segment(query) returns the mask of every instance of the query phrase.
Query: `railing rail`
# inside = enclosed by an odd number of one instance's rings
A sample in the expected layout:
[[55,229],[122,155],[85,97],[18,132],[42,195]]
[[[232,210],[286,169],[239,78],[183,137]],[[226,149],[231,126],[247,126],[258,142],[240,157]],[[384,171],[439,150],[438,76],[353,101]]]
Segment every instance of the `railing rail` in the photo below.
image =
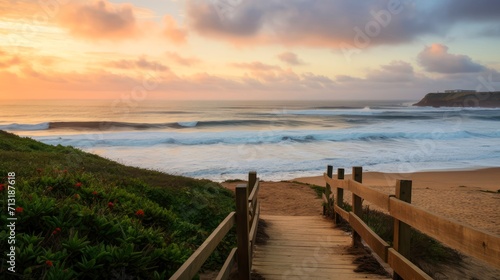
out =
[[[343,219],[349,223],[353,229],[353,245],[358,246],[362,238],[379,257],[390,265],[396,273],[394,279],[433,279],[408,260],[410,245],[410,226],[448,246],[465,254],[475,257],[496,267],[500,268],[500,237],[462,224],[435,214],[411,204],[411,180],[396,180],[396,195],[385,194],[362,184],[362,167],[353,167],[353,179],[344,180],[344,169],[338,169],[336,180],[331,174],[332,167],[328,166],[327,172],[323,175],[326,182],[325,194],[331,192],[336,188],[336,200],[331,209],[335,216],[336,223]],[[361,218],[362,200],[368,201],[389,213],[394,219],[394,233],[393,248],[366,225]],[[344,190],[351,191],[353,198],[353,211],[349,212],[342,209]],[[329,199],[327,205],[331,205]]]
[[216,279],[221,280],[228,279],[232,269],[236,261],[238,262],[238,279],[249,280],[250,276],[252,264],[253,249],[255,244],[258,223],[260,212],[260,205],[258,199],[258,193],[260,186],[260,182],[257,176],[256,172],[249,172],[249,184],[239,184],[236,188],[236,211],[229,214],[219,225],[204,242],[183,264],[171,277],[170,280],[177,279],[186,280],[191,279],[197,274],[205,262],[234,225],[236,225],[237,241],[237,248],[233,248],[229,254]]

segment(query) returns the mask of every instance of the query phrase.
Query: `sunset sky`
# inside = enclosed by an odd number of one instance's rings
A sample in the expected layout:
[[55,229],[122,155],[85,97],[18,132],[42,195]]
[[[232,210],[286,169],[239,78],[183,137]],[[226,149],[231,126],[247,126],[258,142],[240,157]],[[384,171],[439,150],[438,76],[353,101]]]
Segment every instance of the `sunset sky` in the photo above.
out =
[[0,99],[109,99],[113,98],[190,99],[420,99],[426,92],[457,88],[485,91],[500,90],[500,0],[444,0],[438,1],[394,0],[356,1],[338,0],[152,0],[135,1],[49,0],[34,1],[0,0]]

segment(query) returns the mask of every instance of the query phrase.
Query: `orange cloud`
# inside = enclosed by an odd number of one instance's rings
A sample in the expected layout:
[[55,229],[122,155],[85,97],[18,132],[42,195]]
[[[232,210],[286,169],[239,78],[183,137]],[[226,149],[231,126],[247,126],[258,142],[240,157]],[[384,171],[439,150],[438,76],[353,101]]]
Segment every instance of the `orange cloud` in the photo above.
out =
[[247,69],[253,71],[265,71],[280,70],[282,69],[278,66],[273,65],[265,64],[261,62],[253,62],[249,63],[232,63],[231,65],[238,68],[242,68]]
[[141,69],[159,71],[166,71],[170,69],[166,66],[160,63],[153,61],[151,61],[144,57],[140,57],[139,59],[133,60],[125,60],[113,61],[107,64],[107,65],[115,68],[124,69]]
[[120,40],[135,37],[139,32],[138,22],[134,13],[134,7],[129,4],[116,4],[110,3],[105,0],[98,0],[89,4],[78,1],[69,3],[61,7],[61,11],[58,17],[58,21],[61,26],[69,30],[69,32],[75,36],[92,40]]
[[278,55],[277,56],[281,61],[286,63],[290,65],[301,65],[305,63],[301,60],[299,58],[296,53],[290,52],[285,52]]
[[447,46],[435,43],[430,46],[426,46],[417,56],[420,65],[423,66],[426,71],[445,74],[468,73],[472,73],[481,72],[486,70],[488,68],[474,61],[468,55],[455,54],[449,53]]
[[184,28],[179,28],[176,22],[170,15],[167,15],[163,17],[163,22],[165,26],[163,33],[167,39],[168,38],[171,41],[177,44],[185,43],[187,39],[187,34],[188,36],[187,30],[183,29]]
[[200,59],[193,57],[183,57],[173,52],[168,52],[166,53],[169,59],[178,64],[186,66],[191,66],[197,64],[201,62]]
[[11,56],[7,53],[1,50],[0,51],[0,69],[5,69],[22,64],[22,63],[21,59],[17,56]]

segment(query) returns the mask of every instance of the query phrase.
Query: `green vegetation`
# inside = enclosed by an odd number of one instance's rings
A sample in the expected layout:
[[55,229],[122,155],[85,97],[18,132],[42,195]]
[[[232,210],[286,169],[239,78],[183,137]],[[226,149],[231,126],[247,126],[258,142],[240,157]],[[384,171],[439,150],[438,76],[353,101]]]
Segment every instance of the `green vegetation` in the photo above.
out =
[[[0,230],[0,252],[9,252],[10,246],[7,241],[10,231],[6,226],[8,215],[7,208],[8,188],[7,173],[15,172],[16,209],[15,274],[9,274],[6,253],[1,254],[0,276],[28,279],[117,279],[123,277],[146,279],[167,279],[187,259],[234,207],[233,193],[210,181],[168,175],[160,172],[130,167],[69,147],[45,145],[36,141],[0,131],[0,218],[2,226]],[[233,232],[221,243],[204,267],[212,269],[222,264],[235,239]]]
[[297,184],[309,186],[316,194],[317,198],[322,198],[325,191],[325,187],[320,186],[313,184],[306,183],[292,180],[293,181],[281,181],[284,182],[291,182]]

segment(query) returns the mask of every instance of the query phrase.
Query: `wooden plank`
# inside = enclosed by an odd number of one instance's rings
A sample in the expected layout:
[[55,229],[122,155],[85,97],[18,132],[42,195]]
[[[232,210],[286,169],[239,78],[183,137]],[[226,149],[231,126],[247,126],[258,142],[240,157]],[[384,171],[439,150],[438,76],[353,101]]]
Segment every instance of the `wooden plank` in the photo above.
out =
[[[292,266],[294,265],[275,267],[260,267],[254,271],[264,276],[266,280],[268,274],[275,275],[280,275],[282,279],[324,279],[328,277],[333,277],[329,279],[343,279],[341,280],[351,279],[350,276],[356,276],[362,278],[368,278],[369,274],[360,274],[356,275],[357,273],[353,272],[355,266],[350,266],[343,268],[332,269],[309,267],[298,265]],[[360,276],[363,275],[364,277]]]
[[[336,188],[336,198],[335,196],[336,202],[334,208],[338,205],[338,207],[343,207],[344,201],[344,190],[341,188]],[[337,171],[337,179],[340,180],[344,180],[344,169],[342,168],[338,168]],[[343,216],[335,210],[335,223],[338,224],[341,222],[341,216],[343,219]]]
[[258,223],[260,211],[260,206],[258,201],[257,203],[257,207],[254,220],[253,221],[252,225],[251,225],[249,234],[250,238],[250,242],[254,241],[255,239],[258,227]]
[[257,172],[255,171],[250,171],[248,175],[248,189],[249,195],[252,192],[255,186],[257,179]]
[[458,250],[467,255],[475,257],[500,268],[500,236],[495,235],[476,229],[467,226],[460,223],[429,212],[423,209],[391,197],[390,200],[390,214],[395,218],[406,223],[414,228],[447,245],[454,249]]
[[248,203],[247,186],[244,184],[240,184],[236,186],[236,214],[237,246],[238,247],[237,254],[238,260],[238,278],[244,280],[250,280],[250,263],[249,240],[249,233],[248,226],[249,228],[248,209]]
[[362,184],[351,179],[348,179],[348,190],[360,197],[381,208],[386,211],[389,211],[389,195],[368,187]]
[[267,279],[288,279],[292,280],[305,279],[378,279],[382,277],[353,272],[356,267],[352,262],[356,257],[345,253],[345,249],[351,242],[350,236],[341,230],[333,228],[330,220],[325,219],[321,216],[299,217],[274,216],[260,215],[268,224],[266,231],[270,237],[266,245],[256,245],[252,269]]
[[[352,211],[356,216],[361,217],[362,215],[362,199],[357,194],[353,193],[352,194]],[[352,176],[354,180],[360,183],[362,183],[362,167],[352,167]],[[352,243],[354,247],[362,247],[361,241],[361,237],[358,232],[357,233],[355,229],[352,234]]]
[[260,206],[258,200],[257,202],[257,206],[256,213],[251,226],[249,235],[250,241],[249,239],[250,245],[250,268],[252,267],[252,263],[254,251],[254,249],[256,241],[256,236],[258,229],[258,225],[260,210]]
[[235,263],[236,257],[237,248],[233,248],[227,258],[223,266],[219,272],[216,278],[216,280],[224,280],[229,279],[229,277]]
[[342,261],[336,261],[334,263],[330,260],[315,258],[311,255],[307,256],[302,255],[302,256],[287,257],[281,256],[282,259],[264,259],[260,260],[258,259],[254,260],[254,264],[261,266],[272,266],[276,267],[289,265],[292,264],[301,263],[307,257],[313,257],[314,261],[314,265],[318,267],[333,268],[340,268],[348,266],[354,266],[351,259],[345,259]]
[[[327,183],[326,183],[324,195],[324,197],[326,205],[323,206],[323,215],[326,215],[328,210],[328,212],[331,212],[332,210],[332,206],[330,202],[331,201],[330,198],[332,192],[331,190],[331,186]],[[327,176],[331,178],[332,178],[333,172],[333,166],[329,165],[327,165]]]
[[[406,258],[409,258],[410,254],[411,229],[409,225],[394,218],[393,244],[395,250],[400,254]],[[395,192],[396,198],[407,203],[411,203],[412,185],[412,181],[408,180],[396,180],[396,188]],[[404,278],[396,272],[393,276],[393,280],[403,280]]]
[[261,179],[257,178],[255,184],[251,193],[249,194],[248,199],[249,202],[253,202],[255,198],[257,198],[260,185],[260,180]]
[[372,230],[358,217],[352,212],[349,212],[349,222],[352,227],[361,237],[376,254],[385,262],[387,262],[387,251],[390,246]]
[[212,253],[221,241],[229,231],[235,223],[235,212],[231,212],[219,225],[205,241],[188,259],[172,276],[170,279],[191,279],[197,274],[199,270],[206,260]]
[[432,280],[433,278],[428,275],[415,265],[391,247],[388,251],[388,258],[387,262],[399,276],[406,280]]
[[348,188],[348,184],[347,180],[341,180],[334,178],[329,178],[326,172],[325,174],[324,172],[323,176],[325,180],[325,182],[329,184],[331,187],[336,188],[340,188],[344,189]]
[[349,221],[349,212],[348,212],[336,205],[334,207],[336,213],[338,213],[344,220]]

